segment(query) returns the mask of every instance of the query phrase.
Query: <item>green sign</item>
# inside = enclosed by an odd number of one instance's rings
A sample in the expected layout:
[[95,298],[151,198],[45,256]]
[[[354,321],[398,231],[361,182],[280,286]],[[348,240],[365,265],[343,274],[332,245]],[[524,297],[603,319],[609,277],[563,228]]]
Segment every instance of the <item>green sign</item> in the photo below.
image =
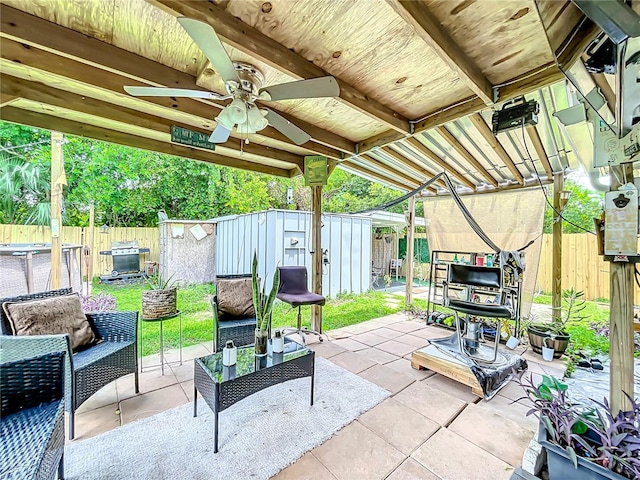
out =
[[180,127],[172,125],[171,128],[171,142],[214,151],[215,149],[215,144],[208,141],[209,136],[205,134]]
[[304,156],[304,170],[305,186],[321,186],[327,184],[328,172],[327,157],[321,156]]

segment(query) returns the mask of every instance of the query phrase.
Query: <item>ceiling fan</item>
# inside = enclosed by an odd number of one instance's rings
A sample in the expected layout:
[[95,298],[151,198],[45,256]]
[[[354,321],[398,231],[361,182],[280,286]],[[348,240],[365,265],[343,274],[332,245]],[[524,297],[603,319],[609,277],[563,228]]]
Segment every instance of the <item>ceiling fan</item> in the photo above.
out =
[[208,140],[213,143],[223,143],[227,141],[233,128],[237,125],[237,132],[248,140],[248,134],[257,132],[270,125],[282,133],[296,144],[301,145],[310,140],[311,136],[279,114],[263,106],[256,105],[257,100],[273,101],[291,99],[330,97],[339,96],[340,90],[336,79],[331,76],[303,80],[263,87],[264,75],[253,65],[243,62],[232,62],[229,57],[215,31],[209,24],[198,20],[182,17],[177,20],[205,55],[213,67],[223,79],[227,94],[196,90],[158,87],[124,86],[124,90],[132,96],[162,96],[196,98],[219,100],[234,99],[215,118],[217,125]]

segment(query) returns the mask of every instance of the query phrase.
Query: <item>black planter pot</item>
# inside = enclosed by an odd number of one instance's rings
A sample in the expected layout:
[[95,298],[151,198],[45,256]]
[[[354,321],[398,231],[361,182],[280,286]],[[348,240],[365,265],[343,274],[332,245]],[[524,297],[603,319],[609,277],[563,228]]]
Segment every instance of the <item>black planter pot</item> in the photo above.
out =
[[[542,354],[542,347],[546,345],[543,343],[545,338],[550,338],[551,336],[547,328],[543,325],[530,325],[527,330],[529,342],[532,348],[535,353]],[[555,349],[554,358],[560,358],[566,350],[569,344],[570,336],[568,335],[555,335],[554,341],[547,341],[546,346]]]
[[541,424],[539,435],[539,443],[546,449],[548,466],[549,480],[567,480],[571,479],[588,480],[628,480],[627,478],[620,475],[599,465],[581,457],[577,457],[577,469],[574,465],[567,452],[559,446],[551,443],[547,441],[547,432]]

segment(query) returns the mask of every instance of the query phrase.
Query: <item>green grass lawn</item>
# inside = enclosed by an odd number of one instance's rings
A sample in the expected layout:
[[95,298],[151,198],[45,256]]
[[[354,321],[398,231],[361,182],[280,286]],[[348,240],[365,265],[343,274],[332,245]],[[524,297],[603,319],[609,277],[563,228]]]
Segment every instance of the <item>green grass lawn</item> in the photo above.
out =
[[[385,304],[384,292],[369,292],[359,295],[341,295],[334,299],[328,299],[323,311],[323,332],[399,312],[403,307],[391,307]],[[182,314],[183,347],[213,340],[213,316],[210,300],[216,290],[212,284],[179,287],[177,305]],[[113,295],[116,299],[118,310],[137,310],[141,313],[141,301],[142,291],[148,288],[142,284],[115,285],[111,284],[96,284],[93,288],[93,294],[106,293]],[[145,322],[142,328],[143,356],[158,352],[160,347],[159,342],[159,325],[155,322]],[[276,300],[273,315],[273,328],[297,325],[297,309],[291,309],[289,305]],[[179,344],[179,320],[175,318],[164,322],[163,330],[165,348],[177,348]],[[303,325],[310,326],[310,307],[302,307]]]

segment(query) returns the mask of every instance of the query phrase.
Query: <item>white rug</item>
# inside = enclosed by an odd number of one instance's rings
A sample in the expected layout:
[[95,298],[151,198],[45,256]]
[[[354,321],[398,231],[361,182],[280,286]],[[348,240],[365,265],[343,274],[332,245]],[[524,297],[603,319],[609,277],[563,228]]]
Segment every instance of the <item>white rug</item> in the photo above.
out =
[[219,453],[213,454],[213,414],[202,397],[198,396],[198,417],[193,418],[193,402],[123,426],[98,436],[65,447],[65,476],[66,480],[173,479],[197,480],[204,479],[252,480],[267,479],[294,462],[309,450],[321,444],[341,428],[389,396],[389,392],[319,357],[316,361],[314,406],[309,406],[310,378],[297,379],[272,387],[246,398],[219,414]]

